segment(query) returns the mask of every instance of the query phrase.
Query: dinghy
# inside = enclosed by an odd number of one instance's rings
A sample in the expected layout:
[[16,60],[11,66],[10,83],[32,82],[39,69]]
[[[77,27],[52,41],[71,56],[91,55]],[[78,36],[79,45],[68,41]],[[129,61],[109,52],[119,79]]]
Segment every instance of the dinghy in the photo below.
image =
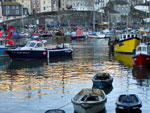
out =
[[84,89],[83,89],[78,93],[75,95],[71,101],[72,101],[75,112],[80,113],[97,113],[101,111],[105,108],[105,104],[107,99],[105,94],[103,90],[98,89],[94,89],[86,88]]
[[123,94],[119,96],[116,102],[117,110],[127,110],[127,111],[140,109],[142,107],[142,103],[138,96],[134,94],[128,94],[130,95]]
[[107,86],[112,85],[113,79],[110,75],[109,73],[97,73],[97,75],[96,73],[92,79],[93,83],[93,86],[100,88],[105,88]]

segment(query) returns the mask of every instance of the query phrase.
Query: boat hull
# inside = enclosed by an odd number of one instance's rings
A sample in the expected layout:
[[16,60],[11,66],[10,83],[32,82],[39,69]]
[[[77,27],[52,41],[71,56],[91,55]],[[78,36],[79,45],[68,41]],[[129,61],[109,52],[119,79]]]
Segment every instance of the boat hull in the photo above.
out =
[[133,56],[133,61],[134,65],[139,67],[150,66],[150,55],[142,54],[137,55]]
[[71,36],[71,39],[79,39],[86,38],[86,36],[82,35],[80,36]]
[[79,104],[73,104],[73,105],[75,112],[80,113],[98,113],[103,110],[105,109],[105,105],[106,104],[102,103],[98,105],[94,105],[94,106],[89,104],[89,106],[88,104],[86,108]]
[[[65,49],[63,50],[6,50],[7,54],[9,55],[11,59],[18,59],[22,60],[27,59],[40,59],[53,58],[57,57],[70,56],[72,55],[72,50],[70,49]],[[49,56],[48,54],[49,51]]]
[[93,85],[95,87],[101,88],[104,88],[108,86],[111,86],[113,81],[113,78],[107,73],[97,73],[97,75],[96,73],[92,79]]
[[[73,105],[74,109],[77,113],[97,113],[103,110],[105,107],[106,100],[107,100],[104,92],[102,91],[104,90],[96,89],[95,91],[91,89],[87,88],[86,89],[82,89],[78,94],[76,94],[72,100]],[[96,97],[98,99],[96,100],[92,99],[90,100],[86,99],[89,97],[91,98],[92,95]]]
[[142,107],[142,103],[138,96],[134,94],[129,94],[131,95],[120,95],[117,100],[116,103],[116,107],[117,109],[126,110],[134,110],[132,109],[136,110],[134,109],[140,109]]
[[140,40],[139,38],[128,38],[130,39],[123,40],[118,42],[114,44],[114,52],[123,53],[130,53],[128,54],[133,53],[134,53],[134,51],[136,48],[138,44],[139,46]]
[[94,81],[93,79],[93,86],[96,87],[100,88],[104,88],[108,86],[111,86],[113,81],[113,79],[111,79],[107,81],[98,80],[100,81]]

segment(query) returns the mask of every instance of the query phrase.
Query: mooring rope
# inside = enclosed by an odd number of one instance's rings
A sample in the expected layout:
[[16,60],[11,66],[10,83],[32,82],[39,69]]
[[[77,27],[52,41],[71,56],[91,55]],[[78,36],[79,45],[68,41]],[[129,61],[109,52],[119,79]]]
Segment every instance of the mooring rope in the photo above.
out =
[[59,109],[60,109],[70,104],[71,102],[68,103],[58,108]]

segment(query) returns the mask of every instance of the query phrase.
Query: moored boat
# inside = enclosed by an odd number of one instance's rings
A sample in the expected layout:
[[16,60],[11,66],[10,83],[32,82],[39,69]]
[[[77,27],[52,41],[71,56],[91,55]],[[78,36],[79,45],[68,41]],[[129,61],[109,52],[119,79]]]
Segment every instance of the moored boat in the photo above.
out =
[[139,67],[150,66],[150,43],[143,42],[145,43],[141,43],[137,46],[135,54],[133,57],[133,61],[134,65]]
[[54,48],[45,48],[44,43],[46,42],[42,40],[41,41],[35,40],[30,40],[32,41],[28,41],[28,43],[23,47],[19,47],[15,49],[7,49],[6,51],[8,55],[9,55],[11,59],[18,59],[22,60],[29,59],[27,60],[32,59],[37,59],[52,58],[59,57],[70,56],[72,55],[72,51],[73,51],[69,44],[68,43],[64,43],[59,46],[57,46]]
[[105,34],[104,33],[96,32],[89,32],[88,35],[89,38],[91,38],[104,39],[105,38]]
[[80,27],[78,28],[77,29],[75,32],[71,32],[71,39],[79,39],[86,38],[86,33],[85,35],[83,31]]
[[107,86],[112,85],[113,79],[110,75],[109,73],[97,73],[97,75],[96,73],[92,79],[93,83],[93,86],[95,86],[99,88],[105,88]]
[[139,37],[135,34],[119,34],[116,38],[114,45],[113,43],[114,48],[114,52],[123,53],[133,54],[137,46],[140,42],[140,37]]
[[141,108],[142,107],[142,103],[138,96],[135,94],[124,94],[120,95],[117,99],[116,104],[116,109],[119,110],[124,110],[128,111],[133,110],[137,110]]
[[97,113],[101,111],[105,108],[105,105],[107,98],[103,90],[98,89],[94,89],[87,88],[83,89],[73,97],[73,99],[71,100],[73,104],[74,110],[78,113]]

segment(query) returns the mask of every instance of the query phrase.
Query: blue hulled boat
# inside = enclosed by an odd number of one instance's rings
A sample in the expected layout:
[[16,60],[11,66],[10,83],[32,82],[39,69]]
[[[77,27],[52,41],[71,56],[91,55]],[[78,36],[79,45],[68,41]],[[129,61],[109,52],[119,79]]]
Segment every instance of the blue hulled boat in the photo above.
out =
[[117,112],[120,110],[122,110],[130,112],[132,110],[138,110],[142,107],[142,103],[138,96],[135,94],[123,94],[119,96],[116,102],[116,106]]
[[110,85],[112,85],[113,79],[110,75],[111,74],[105,73],[97,73],[97,75],[96,73],[92,79],[93,83],[93,86],[100,88],[104,88]]
[[30,41],[23,47],[19,47],[15,49],[7,49],[6,51],[8,55],[9,55],[11,59],[17,59],[21,60],[30,59],[41,59],[61,57],[67,56],[71,56],[72,54],[72,49],[69,44],[65,43],[61,44],[63,45],[57,46],[54,48],[45,48],[44,45],[45,41],[32,40]]

